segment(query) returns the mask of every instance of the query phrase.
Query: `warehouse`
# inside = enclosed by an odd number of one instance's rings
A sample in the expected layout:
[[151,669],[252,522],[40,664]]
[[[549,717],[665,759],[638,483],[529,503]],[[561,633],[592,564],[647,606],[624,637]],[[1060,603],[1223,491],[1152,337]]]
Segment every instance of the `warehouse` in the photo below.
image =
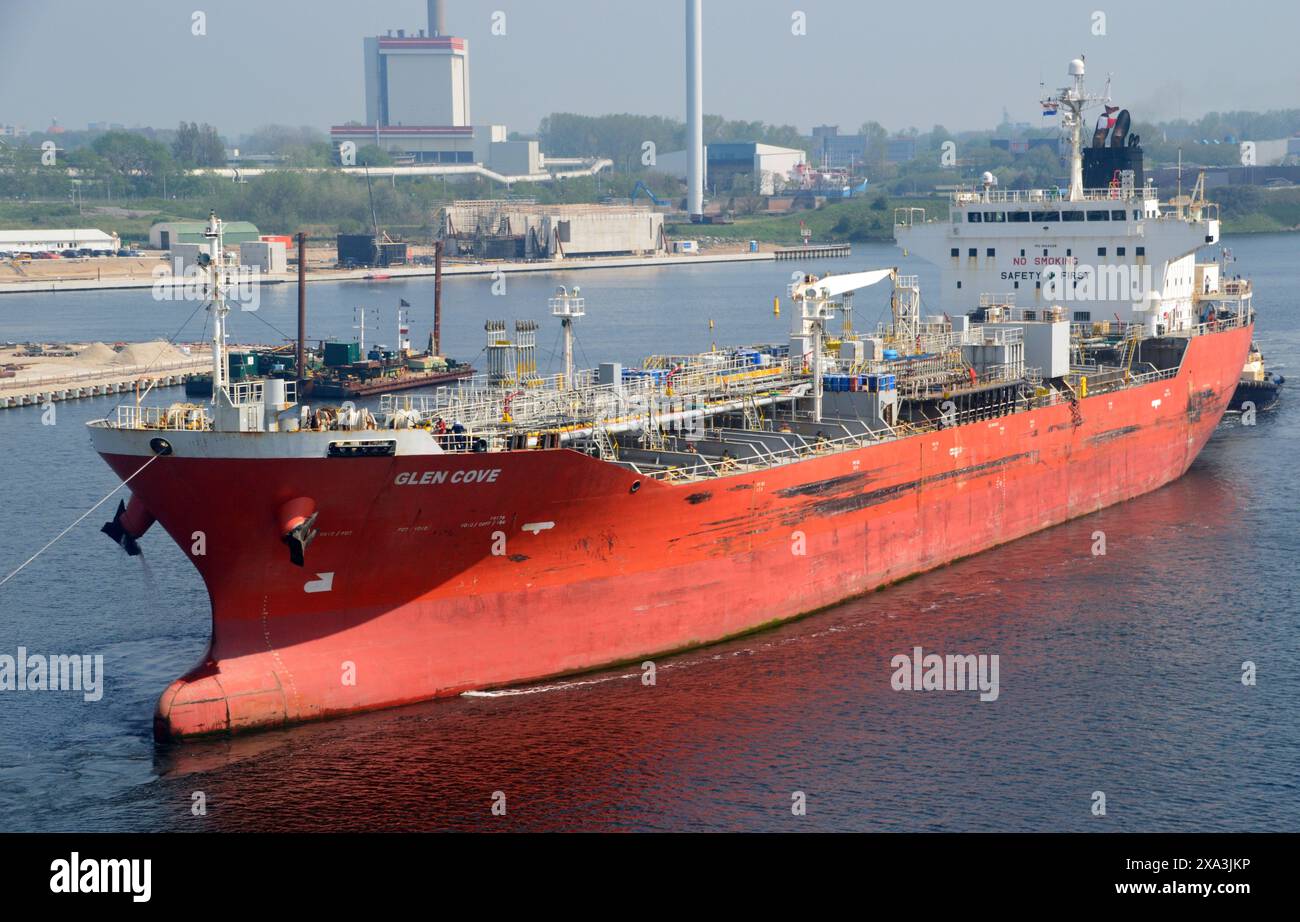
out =
[[[205,242],[204,231],[207,225],[205,221],[174,221],[158,223],[152,226],[149,232],[150,247],[154,249],[169,250],[177,243],[200,244]],[[256,226],[249,222],[237,221],[227,221],[223,223],[224,241],[226,245],[231,246],[259,239],[259,232]]]
[[116,253],[121,245],[116,234],[109,234],[97,229],[73,229],[0,231],[0,252],[9,253],[61,252],[67,250],[86,249]]

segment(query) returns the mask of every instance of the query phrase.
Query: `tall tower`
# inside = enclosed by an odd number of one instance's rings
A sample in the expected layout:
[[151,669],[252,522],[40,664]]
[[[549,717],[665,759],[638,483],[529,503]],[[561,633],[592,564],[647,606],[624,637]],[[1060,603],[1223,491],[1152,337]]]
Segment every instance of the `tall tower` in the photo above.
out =
[[686,36],[687,178],[688,189],[687,210],[692,222],[700,222],[703,214],[704,160],[702,118],[702,0],[686,0]]

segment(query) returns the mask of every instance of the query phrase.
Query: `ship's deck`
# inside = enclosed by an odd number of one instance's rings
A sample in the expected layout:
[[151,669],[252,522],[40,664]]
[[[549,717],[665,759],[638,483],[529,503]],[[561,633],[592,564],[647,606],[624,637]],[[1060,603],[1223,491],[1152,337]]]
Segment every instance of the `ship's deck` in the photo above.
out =
[[[872,398],[867,390],[851,391],[819,415],[815,376],[775,346],[653,358],[607,382],[598,370],[577,372],[571,382],[560,376],[532,376],[521,380],[490,381],[481,376],[427,395],[385,395],[377,414],[344,408],[301,408],[295,427],[258,434],[265,439],[294,438],[295,432],[341,432],[358,441],[391,439],[393,430],[424,430],[443,452],[485,452],[570,447],[665,482],[687,482],[782,465],[1029,410],[1064,404],[1177,376],[1188,341],[1195,337],[1247,324],[1252,316],[1244,310],[1172,336],[1145,338],[1130,325],[1072,325],[1070,372],[1046,381],[1034,369],[997,367],[977,375],[959,363],[961,336],[939,330],[928,334],[939,351],[851,367],[863,379],[899,371],[896,410],[891,416],[869,420],[844,412],[844,406],[869,405]],[[96,421],[95,426],[150,431],[211,431],[214,423],[203,406],[180,404],[169,407],[119,406],[116,419]],[[234,397],[251,404],[266,397],[255,386],[241,385]]]

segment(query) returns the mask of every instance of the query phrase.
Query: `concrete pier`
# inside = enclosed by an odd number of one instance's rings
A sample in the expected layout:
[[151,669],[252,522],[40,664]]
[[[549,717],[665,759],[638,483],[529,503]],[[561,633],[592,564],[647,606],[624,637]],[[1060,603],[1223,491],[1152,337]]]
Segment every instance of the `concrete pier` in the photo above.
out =
[[66,375],[23,378],[0,378],[0,409],[28,406],[42,406],[48,403],[131,392],[139,380],[150,380],[155,389],[183,385],[191,376],[211,370],[211,359],[204,357],[196,357],[190,360],[155,367],[127,366],[109,370],[81,372]]
[[772,257],[777,260],[798,260],[808,258],[831,258],[846,257],[851,255],[851,246],[847,244],[835,244],[815,245],[779,248],[773,252]]

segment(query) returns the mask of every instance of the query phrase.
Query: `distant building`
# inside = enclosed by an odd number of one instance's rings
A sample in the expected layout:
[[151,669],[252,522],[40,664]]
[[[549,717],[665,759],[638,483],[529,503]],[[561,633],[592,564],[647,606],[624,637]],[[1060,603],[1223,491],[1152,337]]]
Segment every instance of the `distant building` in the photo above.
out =
[[667,246],[663,228],[663,214],[646,208],[593,205],[546,205],[519,201],[482,200],[457,202],[443,209],[440,221],[442,238],[446,241],[449,255],[490,259],[523,260],[620,255],[645,255],[663,252]]
[[828,169],[844,169],[853,172],[860,170],[866,162],[867,154],[867,137],[861,134],[840,135],[837,125],[816,126],[812,132],[812,161],[815,166]]
[[441,3],[429,3],[429,28],[409,35],[403,30],[364,39],[365,121],[331,127],[331,139],[336,145],[351,141],[359,147],[373,143],[397,159],[421,164],[478,165],[507,176],[524,176],[545,173],[538,141],[509,141],[504,125],[474,125],[471,120],[469,46],[466,39],[443,34]]
[[1253,141],[1255,148],[1254,153],[1256,166],[1279,166],[1285,164],[1289,157],[1300,156],[1300,137]]
[[1200,174],[1204,173],[1206,190],[1231,186],[1277,186],[1300,185],[1300,166],[1258,166],[1204,167],[1185,164],[1180,172],[1176,167],[1164,167],[1151,170],[1148,175],[1153,179],[1156,186],[1171,197],[1175,195],[1180,186],[1184,194],[1190,192]]
[[[150,228],[149,235],[150,246],[154,249],[169,250],[178,244],[205,244],[204,231],[207,225],[205,221],[175,221],[157,223]],[[225,245],[232,246],[246,242],[259,240],[259,230],[253,223],[242,221],[226,221],[223,225]]]
[[1063,144],[1062,139],[1054,138],[1040,138],[998,139],[990,139],[990,145],[994,148],[1004,150],[1016,157],[1022,156],[1030,151],[1040,148],[1048,148],[1059,156],[1068,154],[1068,146]]
[[0,252],[13,253],[29,253],[85,249],[116,252],[119,248],[120,242],[116,234],[110,234],[97,229],[73,229],[0,231]]
[[[789,179],[797,165],[806,163],[808,155],[802,150],[752,142],[716,142],[705,147],[705,187],[714,195],[726,194],[736,188],[736,176],[744,177],[743,184],[761,194],[775,194]],[[686,179],[687,158],[685,150],[658,155],[655,170],[680,179]]]
[[916,137],[906,137],[896,136],[886,140],[885,157],[887,163],[896,164],[914,161],[917,157],[918,146]]

